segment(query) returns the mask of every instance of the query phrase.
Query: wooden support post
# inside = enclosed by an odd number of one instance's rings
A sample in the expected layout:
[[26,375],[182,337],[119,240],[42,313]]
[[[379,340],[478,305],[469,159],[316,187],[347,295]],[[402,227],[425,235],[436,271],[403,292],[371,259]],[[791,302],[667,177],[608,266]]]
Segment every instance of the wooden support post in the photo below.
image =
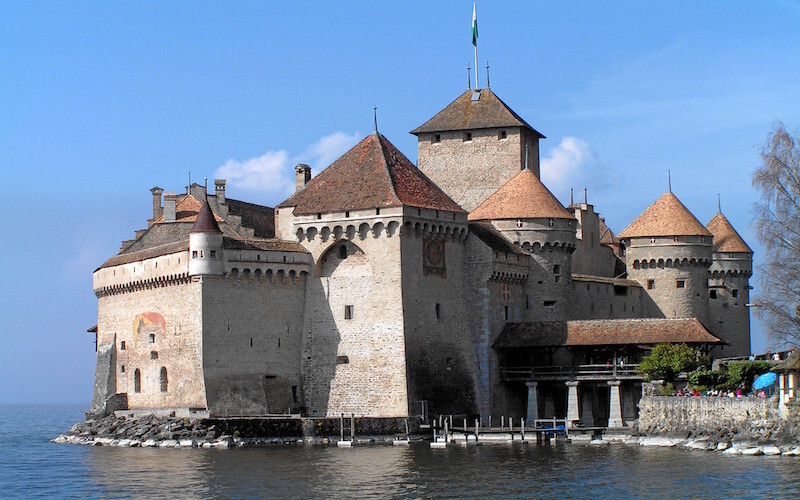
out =
[[490,414],[488,417],[488,426],[491,431],[492,425],[492,417]]
[[475,432],[476,442],[478,441],[479,429],[479,419],[476,419],[475,424]]
[[407,440],[410,440],[409,425],[407,416],[404,420],[406,436]]
[[344,414],[342,413],[340,417],[340,440],[343,441],[344,439]]
[[355,433],[355,423],[354,414],[351,413],[351,424],[350,422],[351,428],[351,441],[354,441]]
[[520,419],[520,424],[522,441],[525,441],[525,419],[523,418]]

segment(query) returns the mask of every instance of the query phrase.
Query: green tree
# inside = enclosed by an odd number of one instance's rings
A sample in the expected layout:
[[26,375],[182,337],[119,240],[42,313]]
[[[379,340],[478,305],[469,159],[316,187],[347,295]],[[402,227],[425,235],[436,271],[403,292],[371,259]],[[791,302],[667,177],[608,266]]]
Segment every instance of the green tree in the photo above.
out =
[[698,352],[685,344],[658,344],[653,349],[650,354],[644,357],[638,366],[637,371],[649,380],[662,379],[668,382],[673,382],[679,373],[692,371],[697,367]]
[[782,124],[776,124],[761,152],[761,166],[753,173],[753,185],[761,191],[761,201],[755,205],[755,220],[759,239],[766,249],[766,263],[759,267],[760,274],[761,294],[756,299],[756,315],[768,324],[770,337],[780,345],[800,345],[800,135],[788,133]]

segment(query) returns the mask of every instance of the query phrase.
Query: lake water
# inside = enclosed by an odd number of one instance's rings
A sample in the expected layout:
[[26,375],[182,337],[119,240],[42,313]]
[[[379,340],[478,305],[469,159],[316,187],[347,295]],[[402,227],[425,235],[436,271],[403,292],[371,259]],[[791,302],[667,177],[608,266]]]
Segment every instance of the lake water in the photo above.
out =
[[59,497],[123,497],[190,498],[200,497],[339,498],[366,497],[382,498],[501,497],[618,498],[745,497],[800,498],[800,459],[795,457],[759,457],[727,456],[710,452],[617,445],[598,447],[578,444],[538,445],[485,445],[480,447],[431,450],[426,442],[404,447],[377,445],[344,449],[328,446],[281,445],[255,449],[166,449],[93,447],[54,444],[47,442],[83,418],[80,406],[0,406],[0,498]]

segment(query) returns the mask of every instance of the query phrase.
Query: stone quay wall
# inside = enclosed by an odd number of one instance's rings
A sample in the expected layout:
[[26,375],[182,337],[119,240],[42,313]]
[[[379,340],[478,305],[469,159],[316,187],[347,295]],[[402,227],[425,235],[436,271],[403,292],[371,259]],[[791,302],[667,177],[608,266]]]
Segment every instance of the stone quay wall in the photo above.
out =
[[796,425],[797,413],[793,412],[788,418],[784,418],[779,410],[777,400],[756,398],[689,397],[671,396],[651,396],[643,396],[639,403],[639,431],[646,435],[656,435],[682,437],[708,437],[716,439],[737,440],[752,440],[768,442],[800,440],[800,426]]

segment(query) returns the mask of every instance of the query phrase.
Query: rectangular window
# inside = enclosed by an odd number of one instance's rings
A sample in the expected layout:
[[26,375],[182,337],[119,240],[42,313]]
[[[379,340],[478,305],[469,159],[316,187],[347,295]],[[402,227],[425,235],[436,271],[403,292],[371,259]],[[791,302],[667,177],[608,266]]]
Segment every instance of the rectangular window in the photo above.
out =
[[120,366],[120,371],[121,373],[125,373],[126,369],[124,364]]
[[150,359],[153,360],[158,359],[158,352],[156,351],[151,351],[150,354]]
[[709,294],[710,299],[717,299],[717,290],[711,290],[710,289]]
[[500,140],[506,139],[507,137],[507,131],[504,130],[499,133],[498,138]]
[[737,298],[738,296],[738,291],[737,289],[733,289],[732,292],[732,296],[733,298]]
[[151,333],[152,334],[148,334],[148,343],[153,344],[155,341],[155,334]]
[[198,257],[198,253],[195,249],[195,251],[192,251],[192,258],[195,259]]
[[556,301],[554,300],[547,300],[543,301],[543,306],[548,307],[554,307],[556,303]]
[[337,356],[337,364],[349,364],[349,357],[347,356]]
[[463,136],[463,140],[464,142],[468,142],[472,141],[472,133],[470,132],[464,132]]
[[647,282],[647,289],[654,289],[655,287],[655,280],[653,279],[648,279]]
[[504,306],[504,318],[505,320],[509,320],[509,306]]
[[[216,257],[216,251],[214,250],[210,250],[210,255],[209,255],[211,259],[215,259]],[[260,256],[259,257],[260,259]]]
[[440,143],[441,141],[441,134],[435,134],[433,140],[434,143]]
[[677,288],[685,288],[685,280],[677,280],[676,285]]
[[627,296],[628,294],[628,287],[626,286],[618,285],[614,285],[614,295],[619,296]]
[[555,275],[554,277],[554,281],[557,283],[560,282],[561,276],[559,275]]
[[526,309],[529,309],[530,307],[529,297],[527,294],[525,297],[525,305]]
[[120,350],[126,350],[126,341],[120,341]]
[[345,212],[345,217],[348,218],[350,217],[350,212],[348,211]]
[[345,305],[344,312],[344,319],[349,320],[353,319],[354,310],[354,306],[352,305]]
[[442,316],[441,304],[439,303],[435,303],[435,315],[437,320],[441,320]]
[[554,265],[553,269],[553,273],[556,274],[560,274],[560,265]]

